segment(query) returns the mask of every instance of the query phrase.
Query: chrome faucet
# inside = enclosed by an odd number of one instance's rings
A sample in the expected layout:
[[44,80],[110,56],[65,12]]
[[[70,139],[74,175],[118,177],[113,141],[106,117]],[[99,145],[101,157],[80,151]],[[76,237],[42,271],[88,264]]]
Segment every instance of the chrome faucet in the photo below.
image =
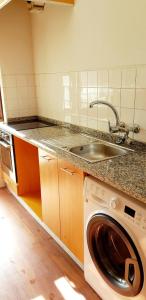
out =
[[89,107],[91,108],[95,105],[102,104],[107,106],[111,108],[115,116],[116,120],[116,126],[114,127],[113,128],[110,124],[110,120],[108,123],[109,123],[109,131],[112,133],[117,132],[117,128],[118,129],[120,124],[120,120],[119,117],[118,112],[114,106],[108,102],[100,100],[96,100],[98,101],[94,101],[90,103]]
[[116,143],[119,144],[124,143],[122,142],[128,141],[130,131],[135,133],[139,133],[140,129],[140,126],[138,124],[134,124],[132,127],[128,126],[125,122],[121,122],[119,116],[118,112],[114,106],[110,103],[102,100],[95,100],[97,101],[92,101],[89,106],[91,108],[95,105],[102,104],[107,106],[111,108],[115,116],[116,121],[116,125],[115,126],[111,126],[110,121],[108,121],[109,128],[109,132],[112,133],[118,133],[116,132],[124,133],[124,135],[122,136],[118,136],[116,140]]

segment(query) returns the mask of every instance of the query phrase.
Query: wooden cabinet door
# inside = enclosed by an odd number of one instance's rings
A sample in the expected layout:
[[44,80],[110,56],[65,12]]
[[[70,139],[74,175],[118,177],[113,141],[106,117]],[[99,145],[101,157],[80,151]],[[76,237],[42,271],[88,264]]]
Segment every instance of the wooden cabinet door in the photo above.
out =
[[51,155],[44,151],[40,150],[39,151],[39,155],[40,177],[41,187],[42,209],[42,218],[45,224],[59,237],[60,237],[60,222],[59,203],[58,180],[58,164],[57,159],[56,157]]
[[82,263],[83,261],[83,172],[76,168],[72,165],[62,160],[59,160],[59,181],[60,203],[60,208],[61,230],[61,239],[64,243],[74,254]]

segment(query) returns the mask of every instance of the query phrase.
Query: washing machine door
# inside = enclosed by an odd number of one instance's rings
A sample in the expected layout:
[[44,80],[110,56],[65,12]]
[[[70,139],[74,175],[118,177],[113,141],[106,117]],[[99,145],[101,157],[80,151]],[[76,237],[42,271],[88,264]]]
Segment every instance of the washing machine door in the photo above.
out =
[[137,250],[132,240],[124,228],[115,220],[109,216],[104,214],[95,214],[91,219],[88,224],[87,229],[87,238],[88,248],[93,261],[96,267],[100,274],[107,283],[117,292],[122,295],[127,296],[135,296],[140,293],[143,285],[143,270],[141,260]]

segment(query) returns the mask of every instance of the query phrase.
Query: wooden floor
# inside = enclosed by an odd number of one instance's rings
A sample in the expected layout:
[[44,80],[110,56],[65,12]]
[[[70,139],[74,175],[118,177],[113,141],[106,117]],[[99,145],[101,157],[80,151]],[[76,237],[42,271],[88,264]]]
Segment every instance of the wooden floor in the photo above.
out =
[[0,192],[0,300],[63,300],[99,300],[99,298],[84,280],[83,272],[80,269],[71,259],[41,227],[15,199],[6,189],[1,189]]

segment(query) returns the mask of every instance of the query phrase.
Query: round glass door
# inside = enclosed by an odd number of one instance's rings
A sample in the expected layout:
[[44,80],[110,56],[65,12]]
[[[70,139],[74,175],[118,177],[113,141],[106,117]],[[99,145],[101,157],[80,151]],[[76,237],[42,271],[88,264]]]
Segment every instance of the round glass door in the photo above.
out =
[[137,250],[132,240],[128,234],[125,230],[119,223],[109,216],[102,214],[95,214],[91,219],[88,224],[87,231],[87,236],[88,248],[95,265],[98,270],[103,278],[115,291],[125,296],[135,296],[141,291],[143,284],[143,270],[141,260]]

